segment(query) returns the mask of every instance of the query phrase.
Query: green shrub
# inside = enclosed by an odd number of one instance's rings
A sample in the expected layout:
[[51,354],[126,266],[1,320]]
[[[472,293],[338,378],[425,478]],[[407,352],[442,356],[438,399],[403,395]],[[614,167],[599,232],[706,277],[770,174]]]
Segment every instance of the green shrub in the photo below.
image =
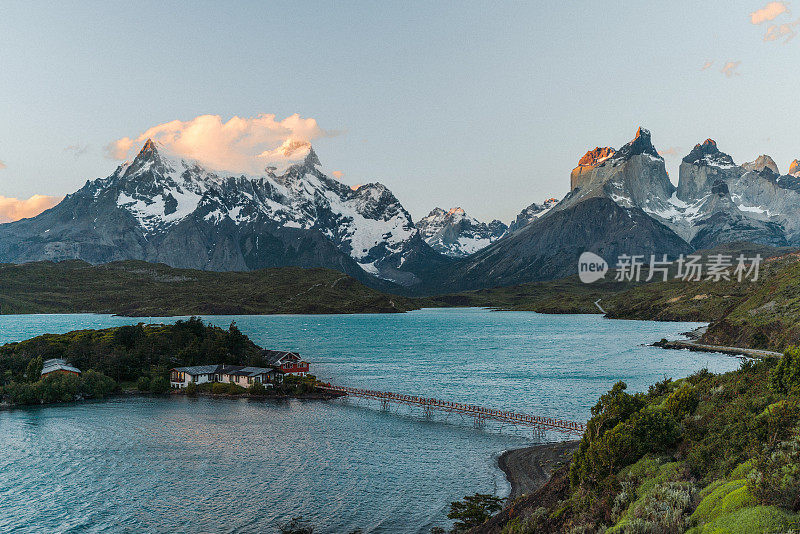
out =
[[146,376],[140,376],[137,381],[136,386],[138,390],[143,392],[150,391],[150,378]]
[[232,383],[227,383],[220,382],[212,384],[212,393],[216,394],[220,394],[237,395],[245,393],[247,390],[239,385]]
[[756,458],[754,462],[754,469],[748,479],[748,484],[752,492],[762,504],[775,504],[796,511],[800,511],[800,432],[777,445],[773,451],[767,451]]
[[669,395],[666,400],[665,409],[677,418],[681,419],[694,413],[698,406],[700,401],[700,397],[696,389],[687,384],[684,384]]
[[251,385],[248,389],[248,394],[255,396],[265,396],[267,392],[267,388],[261,382],[256,382]]
[[185,393],[189,396],[196,396],[198,391],[198,385],[194,382],[190,382],[185,389]]
[[80,393],[86,396],[96,398],[102,398],[115,391],[118,387],[114,380],[103,374],[90,369],[82,373],[80,382]]
[[[587,430],[583,437],[570,467],[570,482],[573,489],[585,484],[589,487],[594,486],[613,473],[635,462],[648,453],[664,452],[674,445],[679,435],[679,427],[671,414],[657,409],[641,409],[642,404],[640,396],[631,396],[624,392],[625,384],[620,382],[592,409],[593,416],[587,425]],[[603,431],[611,422],[617,423],[611,428]]]
[[13,381],[3,387],[3,395],[5,396],[9,403],[16,405],[25,405],[39,403],[40,399],[37,384],[14,382]]
[[44,403],[67,402],[75,400],[79,394],[81,383],[81,379],[77,376],[73,374],[61,373],[53,373],[46,376],[39,382],[36,385],[39,391],[39,399]]
[[150,385],[150,390],[152,393],[159,394],[167,393],[170,389],[170,385],[168,380],[164,376],[159,376],[151,380]]
[[32,359],[31,359],[26,368],[25,377],[28,382],[38,382],[41,378],[41,372],[43,368],[43,360],[41,356],[38,356]]
[[771,385],[775,391],[785,394],[800,393],[800,348],[793,346],[788,348],[771,374]]

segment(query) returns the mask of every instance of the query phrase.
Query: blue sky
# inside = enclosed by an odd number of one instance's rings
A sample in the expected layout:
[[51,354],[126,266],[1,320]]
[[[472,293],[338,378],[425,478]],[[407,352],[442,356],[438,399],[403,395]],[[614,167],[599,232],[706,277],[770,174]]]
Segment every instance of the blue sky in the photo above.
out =
[[[477,218],[510,220],[527,204],[567,193],[570,171],[587,150],[599,145],[619,147],[631,138],[640,124],[652,130],[655,147],[665,152],[673,180],[677,182],[677,162],[695,144],[710,136],[739,163],[770,153],[784,172],[800,152],[797,124],[800,113],[800,39],[788,39],[799,28],[800,2],[757,26],[750,15],[766,5],[767,1],[583,2],[325,2],[114,2],[46,3],[0,2],[0,162],[0,196],[26,198],[34,194],[61,195],[74,191],[87,180],[109,175],[117,164],[103,149],[118,138],[135,137],[155,125],[210,114],[227,119],[273,113],[280,120],[295,113],[316,120],[321,129],[337,134],[312,140],[325,167],[342,171],[346,184],[379,181],[389,186],[416,220],[434,207],[462,207]],[[786,34],[775,41],[763,41],[769,26]],[[736,65],[728,77],[721,69],[729,62]]]

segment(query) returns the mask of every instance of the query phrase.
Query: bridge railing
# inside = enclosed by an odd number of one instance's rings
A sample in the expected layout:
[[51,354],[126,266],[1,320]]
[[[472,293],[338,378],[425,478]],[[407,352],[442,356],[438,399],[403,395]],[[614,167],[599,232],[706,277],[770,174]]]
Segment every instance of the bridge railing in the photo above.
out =
[[476,405],[463,403],[459,403],[410,395],[341,386],[325,385],[317,387],[321,389],[345,393],[353,396],[378,399],[387,402],[395,402],[422,406],[426,408],[433,408],[445,411],[463,413],[481,419],[490,419],[510,423],[577,434],[585,433],[585,424],[558,418],[545,417],[504,410],[491,409]]

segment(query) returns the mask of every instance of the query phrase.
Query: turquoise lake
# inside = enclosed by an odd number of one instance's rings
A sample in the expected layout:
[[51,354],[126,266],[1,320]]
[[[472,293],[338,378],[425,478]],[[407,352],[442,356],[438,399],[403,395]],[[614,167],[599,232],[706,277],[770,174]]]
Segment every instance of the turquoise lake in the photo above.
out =
[[[275,532],[278,525],[300,514],[314,523],[317,532],[428,532],[433,525],[449,526],[446,517],[450,502],[475,492],[508,495],[509,487],[496,462],[501,451],[535,443],[529,430],[492,424],[480,429],[456,416],[425,419],[419,409],[392,407],[387,411],[367,401],[256,401],[146,397],[0,411],[0,532]],[[203,319],[226,328],[232,322],[264,348],[297,350],[312,364],[312,374],[336,384],[391,391],[583,421],[596,400],[618,380],[624,380],[633,392],[665,377],[679,378],[705,367],[716,373],[738,368],[739,360],[725,355],[657,349],[647,345],[664,337],[673,338],[699,324],[609,320],[596,315],[544,315],[527,312],[496,312],[480,309],[439,309],[387,315],[291,316],[210,316]],[[0,343],[18,341],[40,334],[145,322],[174,322],[176,318],[128,318],[98,315],[0,316]]]

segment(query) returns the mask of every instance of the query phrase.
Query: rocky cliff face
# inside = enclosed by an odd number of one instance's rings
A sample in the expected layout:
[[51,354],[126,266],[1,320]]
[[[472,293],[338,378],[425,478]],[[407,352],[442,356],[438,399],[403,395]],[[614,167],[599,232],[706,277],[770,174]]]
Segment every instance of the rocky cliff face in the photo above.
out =
[[435,250],[448,256],[461,257],[474,253],[501,238],[508,230],[508,226],[498,220],[494,220],[487,224],[466,215],[462,208],[454,208],[447,211],[436,207],[430,214],[417,222],[416,226],[424,240]]
[[742,164],[742,168],[746,171],[750,171],[761,172],[765,170],[768,170],[775,174],[779,175],[780,173],[778,166],[770,156],[766,155],[761,155],[756,160]]
[[207,170],[195,162],[173,157],[149,140],[132,162],[120,165],[110,177],[90,182],[56,206],[34,218],[0,226],[0,261],[19,262],[38,260],[81,259],[95,264],[128,258],[208,270],[246,270],[287,265],[331,267],[363,280],[377,277],[404,285],[418,285],[425,271],[447,261],[424,242],[404,208],[385,186],[375,183],[353,189],[325,175],[309,143],[294,143],[285,145],[281,166],[268,166],[262,176],[235,175]]
[[553,207],[557,205],[559,201],[555,198],[550,198],[539,204],[535,202],[524,209],[509,226],[508,231],[510,232],[514,232],[526,226],[536,220],[547,214]]
[[571,175],[572,190],[554,210],[567,209],[589,198],[598,197],[609,198],[621,206],[626,208],[639,207],[648,213],[656,215],[672,209],[669,200],[675,190],[675,186],[670,182],[664,163],[652,143],[650,131],[639,127],[634,139],[613,153],[608,149],[596,149],[586,154],[581,160],[587,164],[577,166]]
[[800,178],[800,160],[796,159],[791,163],[791,164],[789,168],[788,175],[793,177]]

